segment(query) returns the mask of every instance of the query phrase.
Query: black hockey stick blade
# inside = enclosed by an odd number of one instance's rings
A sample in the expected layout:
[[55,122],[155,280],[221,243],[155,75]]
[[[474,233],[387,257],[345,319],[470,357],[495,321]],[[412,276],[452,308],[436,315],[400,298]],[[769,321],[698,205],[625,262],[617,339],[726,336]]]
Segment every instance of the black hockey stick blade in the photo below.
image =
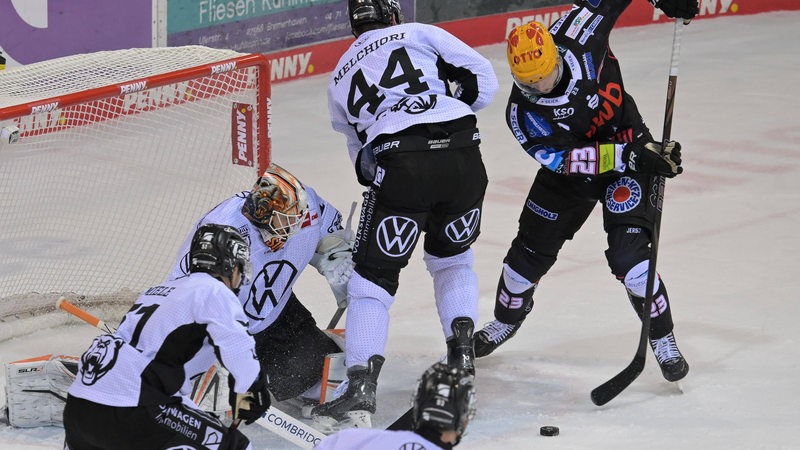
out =
[[406,412],[386,428],[388,430],[396,430],[394,431],[403,430],[412,430],[413,426],[412,421],[413,408],[409,408]]
[[637,353],[631,363],[618,374],[606,382],[591,391],[591,399],[594,404],[598,406],[602,406],[614,398],[630,385],[642,372],[645,365],[646,353],[642,352],[641,354]]

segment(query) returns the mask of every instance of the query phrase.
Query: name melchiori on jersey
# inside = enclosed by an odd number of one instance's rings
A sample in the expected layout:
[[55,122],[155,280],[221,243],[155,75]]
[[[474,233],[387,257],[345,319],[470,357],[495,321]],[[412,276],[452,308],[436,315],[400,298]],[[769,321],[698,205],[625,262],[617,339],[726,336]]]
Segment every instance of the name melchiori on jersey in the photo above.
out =
[[371,42],[358,51],[355,56],[345,63],[334,78],[335,84],[337,84],[340,80],[354,65],[368,54],[376,50],[387,43],[393,41],[397,41],[405,39],[405,32],[397,33],[382,37],[375,41]]

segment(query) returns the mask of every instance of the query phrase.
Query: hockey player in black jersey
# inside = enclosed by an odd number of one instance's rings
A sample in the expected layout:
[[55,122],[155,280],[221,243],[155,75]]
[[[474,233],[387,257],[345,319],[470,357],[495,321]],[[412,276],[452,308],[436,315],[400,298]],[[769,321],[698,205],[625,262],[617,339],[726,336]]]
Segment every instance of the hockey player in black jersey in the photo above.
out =
[[[493,319],[474,335],[476,357],[486,356],[517,333],[522,323],[533,307],[533,294],[540,280],[554,264],[562,245],[580,229],[598,202],[603,205],[603,221],[609,247],[605,254],[611,271],[623,285],[636,312],[642,317],[647,277],[652,216],[648,211],[653,174],[672,178],[682,172],[680,143],[669,141],[665,148],[654,140],[643,120],[632,97],[624,88],[620,66],[609,46],[609,36],[614,24],[632,0],[578,0],[570,11],[548,29],[536,22],[521,25],[510,32],[507,42],[507,56],[514,84],[505,110],[508,127],[526,152],[541,164],[520,214],[518,233],[506,255],[498,285]],[[665,378],[670,381],[679,380],[687,374],[689,367],[675,342],[670,302],[663,281],[656,277],[650,326],[650,342]],[[697,0],[661,0],[654,4],[669,16],[690,19],[698,13]]]
[[63,416],[66,450],[129,450],[177,448],[251,449],[249,441],[241,432],[224,426],[216,417],[196,408],[189,398],[179,393],[187,378],[186,363],[199,356],[217,357],[230,374],[230,397],[234,420],[241,419],[249,424],[259,418],[270,406],[267,384],[255,355],[255,343],[247,331],[247,319],[234,293],[251,277],[248,245],[234,228],[209,223],[198,229],[193,238],[190,253],[189,276],[176,280],[169,280],[144,292],[125,316],[116,333],[98,336],[80,359],[79,371],[69,390]]
[[[320,429],[331,431],[344,427],[370,427],[370,416],[376,411],[376,387],[388,334],[389,309],[395,298],[401,269],[406,266],[420,237],[424,235],[424,261],[433,279],[435,302],[450,363],[474,372],[471,338],[477,316],[478,289],[471,247],[478,236],[487,176],[479,148],[480,140],[475,113],[490,103],[499,85],[489,60],[438,26],[403,22],[398,0],[349,0],[348,13],[355,40],[339,61],[329,81],[328,98],[332,127],[346,136],[348,150],[360,183],[368,188],[364,197],[353,257],[356,266],[348,287],[349,306],[346,324],[347,389],[341,396],[312,410],[313,418]],[[452,91],[449,82],[458,86]]]

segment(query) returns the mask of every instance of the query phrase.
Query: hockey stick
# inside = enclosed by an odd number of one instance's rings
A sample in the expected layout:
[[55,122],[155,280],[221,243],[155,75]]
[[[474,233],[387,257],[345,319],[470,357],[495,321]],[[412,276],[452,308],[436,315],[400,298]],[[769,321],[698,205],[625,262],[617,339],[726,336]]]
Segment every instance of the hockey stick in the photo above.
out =
[[[591,399],[594,404],[601,406],[613,399],[631,384],[641,373],[644,369],[646,358],[653,300],[653,289],[655,284],[658,247],[665,183],[665,178],[661,176],[654,176],[650,181],[657,186],[654,205],[650,255],[648,265],[645,300],[643,305],[640,335],[637,350],[631,363],[614,377],[592,390]],[[675,20],[670,67],[667,91],[662,143],[664,149],[670,137],[678,72],[680,41],[683,27],[689,22],[679,18]]]
[[276,434],[301,448],[307,449],[311,449],[319,443],[326,435],[311,426],[280,410],[273,406],[271,406],[263,417],[257,420],[256,423]]
[[113,333],[115,330],[110,327],[102,320],[94,316],[71,303],[64,297],[60,297],[56,302],[56,307],[61,309],[81,319],[87,323],[107,333]]
[[328,330],[334,329],[337,325],[346,309],[346,305],[345,307],[338,307],[331,319],[327,327]]
[[[328,325],[327,329],[334,329],[337,325],[346,309],[347,305],[338,307]],[[357,202],[352,202],[350,210],[346,224],[345,230],[347,234],[352,233],[352,219],[354,215],[355,210],[357,206]]]
[[413,408],[410,408],[402,415],[386,428],[386,430],[412,430],[413,426],[412,421]]
[[[269,408],[264,417],[255,422],[282,438],[302,448],[312,449],[325,435],[310,426],[279,410],[273,406]],[[56,303],[57,307],[79,318],[104,332],[113,333],[114,329],[108,326],[105,322],[71,303],[65,298],[61,296]],[[238,419],[229,426],[230,431],[237,429],[239,425]]]

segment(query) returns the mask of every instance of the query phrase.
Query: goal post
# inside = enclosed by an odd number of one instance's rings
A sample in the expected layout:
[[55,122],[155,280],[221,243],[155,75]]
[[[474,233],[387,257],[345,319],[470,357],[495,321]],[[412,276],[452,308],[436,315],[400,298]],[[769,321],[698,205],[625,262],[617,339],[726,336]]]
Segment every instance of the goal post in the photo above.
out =
[[193,222],[231,194],[248,189],[270,162],[270,64],[265,56],[197,46],[109,51],[71,56],[0,71],[0,297],[0,324],[52,310],[59,295],[83,306],[113,303],[129,306],[141,290],[165,279]]

